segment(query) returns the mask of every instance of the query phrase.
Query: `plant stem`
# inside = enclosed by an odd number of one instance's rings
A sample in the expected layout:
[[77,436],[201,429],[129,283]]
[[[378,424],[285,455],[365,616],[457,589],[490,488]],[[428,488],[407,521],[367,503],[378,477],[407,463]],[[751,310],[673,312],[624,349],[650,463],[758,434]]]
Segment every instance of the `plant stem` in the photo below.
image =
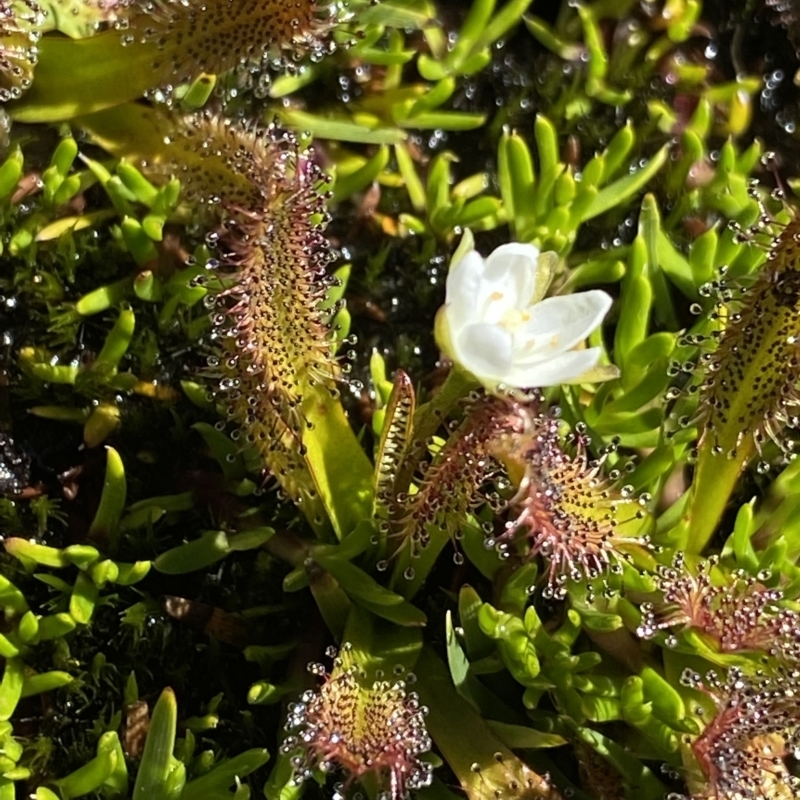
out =
[[735,489],[738,479],[754,448],[751,436],[737,448],[736,458],[730,458],[723,454],[714,454],[710,439],[701,447],[694,478],[694,483],[691,502],[688,512],[689,522],[676,546],[685,552],[701,554],[708,544],[724,512],[729,499]]
[[303,404],[303,415],[312,426],[303,435],[303,444],[307,447],[306,461],[323,505],[340,540],[355,528],[359,522],[370,517],[373,502],[372,495],[373,472],[371,464],[349,423],[339,400],[334,398],[324,386],[307,390]]

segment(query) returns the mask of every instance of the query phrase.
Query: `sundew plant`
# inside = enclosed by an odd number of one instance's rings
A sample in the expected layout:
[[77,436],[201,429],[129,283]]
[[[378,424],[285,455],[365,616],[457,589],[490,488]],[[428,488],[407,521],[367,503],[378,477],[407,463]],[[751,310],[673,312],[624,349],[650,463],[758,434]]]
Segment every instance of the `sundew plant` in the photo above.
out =
[[0,800],[217,800],[412,800],[787,800],[800,797],[800,278],[800,163],[797,156],[800,2],[781,0],[0,0]]

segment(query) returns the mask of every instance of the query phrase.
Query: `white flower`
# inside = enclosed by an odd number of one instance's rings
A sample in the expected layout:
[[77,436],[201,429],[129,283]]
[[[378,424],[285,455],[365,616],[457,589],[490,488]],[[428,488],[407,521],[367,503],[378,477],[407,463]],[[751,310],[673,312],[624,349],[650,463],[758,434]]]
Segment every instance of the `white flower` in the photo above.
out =
[[597,366],[601,353],[601,348],[575,349],[602,321],[613,301],[604,291],[595,290],[543,299],[557,258],[555,253],[541,253],[534,245],[513,243],[498,247],[486,260],[472,248],[459,258],[457,252],[447,278],[445,304],[437,313],[436,334],[438,343],[448,357],[469,372],[490,391],[500,384],[510,388],[532,388],[578,382]]

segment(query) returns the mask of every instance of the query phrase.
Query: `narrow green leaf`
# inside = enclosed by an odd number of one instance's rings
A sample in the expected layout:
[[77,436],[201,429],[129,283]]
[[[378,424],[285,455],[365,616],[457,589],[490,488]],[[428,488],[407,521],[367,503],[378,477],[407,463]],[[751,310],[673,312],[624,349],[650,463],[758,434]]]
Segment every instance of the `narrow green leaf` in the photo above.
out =
[[23,681],[21,696],[22,698],[56,690],[72,683],[74,679],[72,675],[62,671],[55,670],[35,675],[25,677]]
[[44,641],[56,639],[61,637],[75,629],[76,623],[74,619],[67,613],[59,613],[42,617],[39,621],[39,631],[38,633],[39,641]]
[[487,720],[487,723],[493,732],[510,748],[515,750],[526,749],[537,749],[559,747],[569,743],[564,737],[558,734],[538,730],[534,728],[500,722],[493,720]]
[[646,165],[635,172],[631,173],[604,187],[597,195],[585,213],[582,222],[593,218],[617,206],[622,205],[646,185],[667,161],[669,146],[665,145],[648,161]]
[[70,562],[65,556],[62,550],[33,542],[22,538],[12,537],[5,540],[4,545],[7,552],[21,560],[28,559],[36,563],[53,568],[63,568],[69,566]]
[[64,800],[85,795],[97,791],[112,774],[116,766],[117,754],[113,751],[103,751],[83,766],[76,770],[66,777],[55,782]]
[[99,505],[93,521],[89,529],[90,537],[108,538],[113,545],[119,522],[125,505],[127,486],[123,462],[117,451],[109,445],[106,449],[107,456],[105,478],[103,489]]
[[395,145],[395,155],[400,173],[403,178],[412,206],[416,212],[421,212],[425,210],[426,204],[425,188],[420,179],[409,151],[407,147],[404,143],[399,143]]
[[551,206],[551,193],[558,175],[563,168],[559,158],[557,131],[553,123],[540,113],[536,118],[534,126],[534,132],[539,157],[540,171],[539,185],[535,195],[535,216],[540,217],[548,211]]
[[168,781],[174,768],[172,764],[177,722],[177,704],[175,696],[171,688],[165,688],[154,707],[144,748],[132,795],[132,800],[171,800],[168,788]]
[[188,783],[181,794],[181,800],[203,800],[215,793],[223,792],[230,789],[235,783],[237,778],[241,779],[263,766],[269,759],[269,752],[265,749],[251,749],[232,758],[226,759],[211,771]]
[[70,598],[69,609],[69,613],[78,624],[88,624],[91,620],[95,608],[99,598],[99,590],[97,586],[86,573],[82,572],[78,574],[72,594]]
[[318,137],[353,143],[376,144],[384,144],[389,145],[404,141],[406,137],[405,132],[397,128],[379,127],[371,128],[343,118],[339,119],[321,117],[295,109],[287,109],[279,112],[279,117],[282,123],[290,127],[301,130],[307,130]]
[[22,695],[24,680],[23,674],[24,666],[22,658],[16,657],[5,661],[2,680],[0,684],[0,721],[6,721],[11,718]]
[[501,38],[516,24],[522,20],[522,16],[534,0],[508,0],[500,10],[481,31],[477,43],[477,48],[487,48]]
[[90,316],[104,311],[119,303],[129,296],[133,283],[133,278],[125,278],[107,286],[101,287],[81,297],[76,303],[76,311],[83,316]]
[[23,168],[23,156],[20,149],[17,145],[0,167],[0,201],[4,201],[11,196],[18,184],[22,176]]
[[335,202],[340,202],[365,189],[373,183],[381,172],[386,168],[389,160],[389,149],[385,146],[381,146],[375,154],[359,169],[347,176],[337,176],[333,191],[333,198]]
[[178,546],[166,551],[158,556],[153,563],[154,568],[159,572],[166,574],[182,574],[205,568],[226,557],[232,551],[225,531],[205,531],[199,538]]

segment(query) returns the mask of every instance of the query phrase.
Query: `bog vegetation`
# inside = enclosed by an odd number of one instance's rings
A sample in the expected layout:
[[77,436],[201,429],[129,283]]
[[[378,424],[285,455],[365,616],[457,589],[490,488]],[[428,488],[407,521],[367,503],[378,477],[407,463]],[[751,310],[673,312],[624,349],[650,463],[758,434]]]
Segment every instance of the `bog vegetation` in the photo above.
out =
[[445,0],[35,0],[0,0],[0,800],[330,798],[453,800],[777,800],[800,797],[800,463],[794,459],[800,413],[800,225],[795,208],[794,76],[800,12],[792,2]]

